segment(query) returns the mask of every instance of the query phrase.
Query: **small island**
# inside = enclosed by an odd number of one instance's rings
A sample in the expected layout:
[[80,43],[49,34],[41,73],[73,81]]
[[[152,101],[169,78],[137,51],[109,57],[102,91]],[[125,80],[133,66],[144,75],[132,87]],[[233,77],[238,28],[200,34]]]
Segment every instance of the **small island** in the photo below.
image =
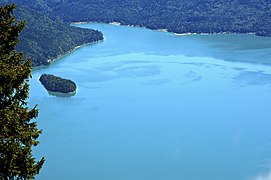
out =
[[76,91],[76,84],[72,81],[68,79],[66,79],[56,76],[48,74],[42,74],[40,78],[39,79],[42,84],[49,93],[49,94],[56,95],[58,95],[54,93],[58,93],[61,97],[61,95],[74,95]]

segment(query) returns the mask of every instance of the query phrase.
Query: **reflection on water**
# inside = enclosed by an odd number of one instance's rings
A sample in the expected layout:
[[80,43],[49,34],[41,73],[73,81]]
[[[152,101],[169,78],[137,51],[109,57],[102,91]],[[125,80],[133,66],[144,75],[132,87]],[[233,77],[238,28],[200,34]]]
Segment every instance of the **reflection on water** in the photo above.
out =
[[75,95],[76,93],[76,91],[67,93],[56,92],[48,91],[48,94],[52,96],[63,97],[71,97]]
[[236,79],[236,84],[240,85],[238,86],[256,85],[271,85],[271,74],[266,73],[262,71],[241,71],[239,75],[234,78],[235,81]]

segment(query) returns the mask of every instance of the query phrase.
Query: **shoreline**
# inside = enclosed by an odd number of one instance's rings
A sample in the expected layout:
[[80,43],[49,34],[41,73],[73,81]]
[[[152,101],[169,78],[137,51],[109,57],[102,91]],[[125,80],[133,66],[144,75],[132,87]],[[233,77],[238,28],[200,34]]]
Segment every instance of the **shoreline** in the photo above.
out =
[[77,22],[72,22],[69,24],[83,24],[94,23],[96,22],[91,21],[79,22],[81,21]]
[[119,22],[111,22],[108,24],[115,25],[121,25],[121,23]]
[[226,32],[212,33],[193,33],[190,32],[186,33],[172,33],[177,36],[181,36],[196,35],[213,35],[228,34],[245,34],[256,35],[256,33],[255,32],[245,33],[238,33]]
[[[148,29],[154,31],[161,32],[165,33],[164,32],[168,33],[172,35],[179,36],[187,36],[200,35],[204,36],[211,35],[235,35],[251,35],[256,36],[262,38],[271,38],[268,36],[261,36],[256,34],[258,33],[254,32],[243,33],[231,32],[227,32],[209,33],[193,33],[189,32],[185,33],[179,33],[171,32],[166,29],[152,29],[142,26],[130,25],[122,24],[119,22],[109,22],[109,23],[93,21],[89,21],[87,22],[80,22],[70,23],[73,24],[89,24],[87,23],[107,24],[117,26],[135,27]],[[244,61],[237,61],[239,62],[251,64],[263,65],[266,66],[271,66],[271,64],[267,63],[260,63]]]
[[[72,24],[76,25],[85,24],[98,23],[111,24],[109,25],[119,26],[134,27],[150,29],[151,30],[160,32],[164,32],[172,34],[176,36],[182,36],[199,35],[203,35],[228,34],[248,34],[257,36],[261,37],[265,37],[270,38],[267,36],[260,36],[255,33],[256,32],[241,33],[227,32],[209,33],[194,33],[190,32],[184,33],[178,33],[169,31],[166,29],[161,28],[157,29],[151,29],[144,26],[132,25],[128,24],[130,25],[123,24],[120,22],[115,21],[104,23],[105,22],[89,21],[79,21],[77,22],[72,22],[69,24],[74,25]],[[105,39],[101,39],[103,40],[95,41],[90,43],[86,43],[75,47],[71,50],[63,54],[58,55],[56,58],[50,59],[47,60],[48,64],[49,65],[44,65],[36,66],[32,67],[33,72],[34,71],[39,69],[48,67],[55,62],[68,55],[80,48],[88,45],[92,45],[103,41]]]
[[68,97],[66,98],[70,97],[75,96],[77,92],[76,90],[71,92],[66,93],[58,92],[51,91],[47,90],[47,91],[50,96],[63,97]]
[[83,44],[75,47],[64,54],[61,54],[59,55],[55,58],[51,59],[47,59],[48,65],[44,65],[36,66],[32,67],[32,71],[34,71],[42,68],[46,68],[53,64],[55,62],[59,60],[64,57],[69,55],[78,49],[82,47],[90,45],[94,45],[95,44],[104,41],[102,40],[98,40],[100,41],[96,41],[88,43]]
[[49,64],[49,65],[62,58],[72,53],[78,49],[85,46],[90,45],[96,44],[97,43],[102,41],[104,40],[101,40],[93,42],[83,44],[75,47],[64,54],[61,54],[56,57],[57,58],[52,59],[48,59],[47,61]]
[[104,23],[106,22],[87,21],[83,22],[85,21],[80,22],[81,21],[77,22],[73,22],[69,24],[82,24],[97,23],[101,23],[113,25],[120,26],[133,27],[137,27],[144,28],[156,31],[169,33],[173,34],[177,36],[197,35],[206,35],[223,34],[246,34],[255,35],[261,37],[270,37],[268,36],[262,36],[256,34],[258,33],[254,32],[241,33],[233,32],[225,32],[207,33],[196,33],[190,32],[182,33],[178,33],[170,31],[168,31],[168,29],[164,28],[152,29],[146,27],[146,26],[130,25],[132,24],[127,25],[117,21],[110,22]]

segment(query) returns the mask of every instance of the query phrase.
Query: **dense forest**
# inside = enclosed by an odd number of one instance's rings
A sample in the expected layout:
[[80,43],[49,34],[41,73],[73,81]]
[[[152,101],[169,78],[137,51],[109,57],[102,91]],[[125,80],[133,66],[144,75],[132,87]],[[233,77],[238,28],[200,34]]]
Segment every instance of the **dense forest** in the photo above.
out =
[[17,50],[24,52],[27,57],[31,57],[33,66],[48,65],[50,61],[60,56],[69,52],[78,46],[83,44],[95,42],[103,39],[103,36],[101,32],[94,30],[80,28],[71,26],[67,23],[63,23],[59,18],[52,19],[25,6],[17,5],[15,12],[18,20],[26,20],[26,27],[21,34],[20,38],[20,42],[17,47]]
[[39,80],[41,80],[40,81],[46,89],[47,90],[53,92],[68,93],[77,91],[76,90],[76,84],[72,81],[68,79],[66,79],[56,76],[48,74],[42,74]]
[[116,21],[128,25],[133,25],[144,26],[153,29],[166,29],[169,31],[179,33],[185,33],[189,32],[194,33],[218,33],[222,32],[237,33],[255,33],[258,35],[267,36],[271,36],[271,4],[270,0],[132,0],[71,0],[12,0],[27,5],[52,17],[53,18],[59,17],[67,22],[86,21],[109,22]]
[[71,22],[85,21],[108,22],[119,22],[125,25],[130,25],[143,26],[152,29],[166,29],[171,32],[180,33],[219,33],[223,32],[232,33],[253,33],[263,36],[271,36],[271,4],[270,0],[132,0],[134,1],[126,0],[4,0],[3,3],[16,3],[18,6],[16,13],[17,17],[27,21],[27,27],[23,32],[21,36],[21,42],[18,46],[18,50],[25,52],[32,60],[34,66],[47,65],[53,59],[70,51],[75,47],[83,44],[97,41],[103,39],[102,33],[97,31],[73,27],[68,24]]
[[31,57],[34,66],[41,65],[48,65],[49,61],[56,58],[61,55],[65,54],[73,49],[77,46],[84,44],[93,42],[98,41],[103,39],[102,33],[94,30],[85,29],[74,27],[63,23],[60,19],[53,20],[43,15],[34,12],[26,8],[18,7],[16,11],[16,16],[21,19],[25,19],[27,23],[25,30],[22,33],[20,38],[21,42],[17,48],[19,51],[23,51],[26,55]]

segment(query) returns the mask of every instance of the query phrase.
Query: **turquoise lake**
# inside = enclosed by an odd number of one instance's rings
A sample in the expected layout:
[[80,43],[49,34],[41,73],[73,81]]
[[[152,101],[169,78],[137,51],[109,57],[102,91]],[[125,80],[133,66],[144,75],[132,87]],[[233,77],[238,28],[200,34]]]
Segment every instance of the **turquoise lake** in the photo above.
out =
[[[87,45],[56,61],[47,67],[34,70],[31,81],[30,106],[38,105],[40,111],[38,120],[39,128],[43,129],[43,134],[39,137],[40,145],[34,149],[34,153],[37,158],[46,157],[45,165],[37,177],[38,180],[70,179],[91,180],[271,180],[271,38],[259,37],[252,35],[229,34],[211,35],[193,35],[179,36],[169,33],[149,30],[144,28],[120,26],[105,24],[92,23],[90,24],[76,24],[80,27],[97,29],[103,32],[105,40],[92,45]],[[76,82],[78,89],[77,94],[71,98],[50,96],[38,80],[42,73],[48,73],[71,79]]]

